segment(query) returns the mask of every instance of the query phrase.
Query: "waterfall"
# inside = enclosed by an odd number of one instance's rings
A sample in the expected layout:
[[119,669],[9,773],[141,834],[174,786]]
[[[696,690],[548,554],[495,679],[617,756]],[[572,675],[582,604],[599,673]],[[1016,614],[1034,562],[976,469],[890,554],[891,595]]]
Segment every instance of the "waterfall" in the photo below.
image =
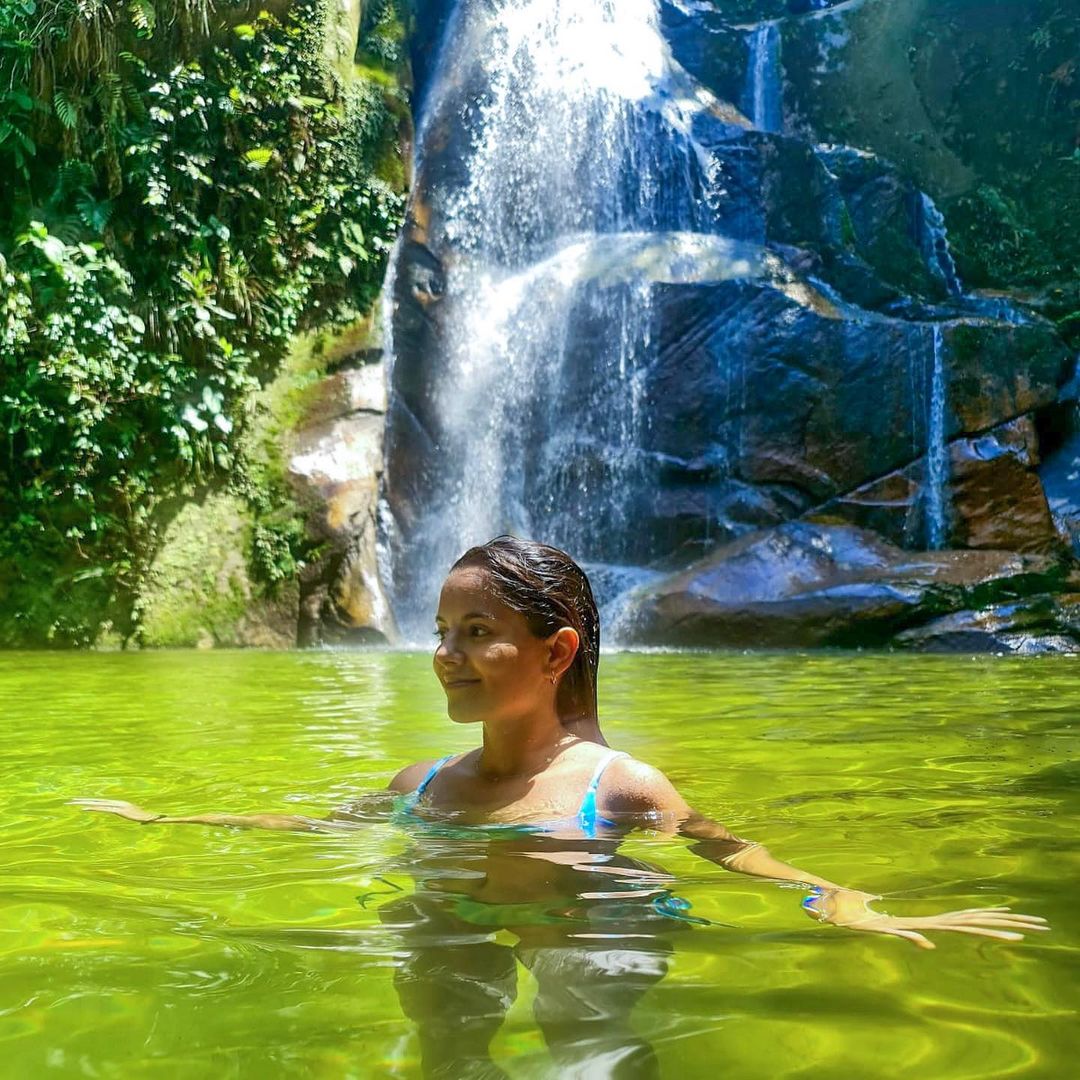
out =
[[948,454],[945,423],[946,395],[944,368],[944,346],[941,325],[936,323],[932,327],[932,336],[930,394],[927,429],[927,441],[924,500],[927,547],[931,550],[939,550],[944,547],[947,537],[946,504],[948,484]]
[[920,192],[918,222],[920,245],[923,257],[932,274],[942,283],[951,299],[962,301],[963,308],[972,313],[1016,325],[1031,323],[1031,316],[1008,298],[966,294],[950,248],[944,217],[932,199],[925,192]]
[[[709,164],[692,138],[694,114],[710,105],[706,93],[687,90],[687,76],[673,64],[659,25],[658,0],[462,0],[453,17],[418,133],[417,172],[431,206],[425,242],[445,253],[445,284],[437,310],[437,355],[425,358],[425,377],[431,381],[425,467],[432,475],[412,519],[383,526],[392,554],[391,594],[399,622],[408,637],[426,630],[445,569],[464,548],[506,531],[558,544],[584,561],[605,566],[604,580],[623,581],[637,554],[636,500],[648,491],[642,380],[650,347],[653,285],[658,281],[715,280],[759,272],[763,255],[709,233],[712,212],[706,190]],[[426,147],[437,142],[444,155],[448,138],[461,140],[453,171],[424,175]],[[478,87],[462,110],[460,87]]]
[[[947,539],[948,455],[945,426],[946,396],[943,335],[940,322],[932,325],[930,398],[927,422],[927,443],[924,502],[927,547],[932,550],[944,548]],[[944,217],[931,198],[926,193],[920,193],[920,236],[923,255],[931,271],[943,284],[951,298],[963,297],[963,288],[949,247]]]
[[782,126],[782,86],[781,79],[779,22],[769,21],[756,26],[750,34],[747,82],[747,110],[755,127],[765,132],[779,132]]
[[920,193],[921,226],[920,231],[920,238],[923,255],[930,269],[944,285],[950,296],[958,297],[963,295],[963,290],[949,246],[944,218],[934,202],[926,193]]

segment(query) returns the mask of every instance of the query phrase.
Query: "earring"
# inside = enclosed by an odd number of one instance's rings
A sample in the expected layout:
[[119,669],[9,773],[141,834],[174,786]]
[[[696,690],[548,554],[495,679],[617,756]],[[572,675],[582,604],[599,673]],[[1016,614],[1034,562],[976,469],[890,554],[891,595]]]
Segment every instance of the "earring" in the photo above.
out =
[[556,673],[552,672],[550,682],[551,680],[552,685],[556,685],[557,681],[557,677]]

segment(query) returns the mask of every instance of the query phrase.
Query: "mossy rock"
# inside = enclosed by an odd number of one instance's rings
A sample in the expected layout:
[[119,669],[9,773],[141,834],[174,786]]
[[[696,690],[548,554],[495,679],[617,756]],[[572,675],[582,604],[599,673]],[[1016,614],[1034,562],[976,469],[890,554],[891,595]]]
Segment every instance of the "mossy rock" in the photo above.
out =
[[370,353],[375,330],[370,320],[361,320],[343,329],[298,335],[274,379],[252,398],[242,440],[243,472],[183,504],[166,526],[137,601],[135,642],[146,647],[251,647],[290,648],[296,646],[300,596],[300,578],[305,566],[321,558],[323,542],[308,529],[308,508],[300,505],[287,473],[296,435],[325,397],[328,374]]
[[785,81],[785,116],[788,129],[820,142],[851,144],[881,155],[935,198],[945,215],[962,276],[968,286],[1002,288],[1043,285],[1076,277],[1076,247],[1074,239],[1080,217],[1080,157],[1075,142],[1080,113],[1080,80],[1075,77],[1080,25],[1064,0],[1033,0],[1025,4],[974,3],[970,0],[894,0],[846,6],[784,21],[782,50]]
[[137,640],[146,647],[188,647],[235,646],[289,647],[295,643],[297,592],[295,584],[283,586],[276,597],[268,597],[250,575],[253,523],[250,510],[242,498],[227,492],[215,492],[184,506],[169,525],[161,547],[151,567],[140,601]]

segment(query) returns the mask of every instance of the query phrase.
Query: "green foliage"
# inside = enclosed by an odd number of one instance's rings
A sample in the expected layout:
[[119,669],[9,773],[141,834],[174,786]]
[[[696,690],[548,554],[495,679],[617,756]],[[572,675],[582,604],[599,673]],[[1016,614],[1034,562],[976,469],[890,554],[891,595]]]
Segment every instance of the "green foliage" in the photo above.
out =
[[364,6],[362,32],[363,51],[369,55],[392,65],[398,63],[402,58],[405,47],[404,28],[399,8],[400,0],[369,0]]
[[[5,0],[0,13],[0,642],[87,643],[110,618],[124,635],[131,633],[131,599],[150,557],[164,512],[178,496],[209,484],[237,483],[243,472],[243,432],[251,396],[273,373],[297,330],[352,320],[374,302],[404,198],[373,174],[396,135],[394,89],[368,82],[343,83],[326,62],[324,44],[336,6],[320,0],[296,0],[281,21],[266,12],[232,26],[204,0]],[[293,574],[304,549],[292,520],[260,523],[255,532],[255,570],[271,583]]]
[[297,550],[306,546],[306,539],[302,523],[291,518],[283,522],[260,522],[255,527],[252,539],[252,564],[258,576],[268,582],[277,583],[295,578],[298,568]]
[[1004,273],[1012,283],[1036,283],[1050,279],[1058,269],[1052,253],[1046,250],[1040,239],[1027,220],[1025,212],[1013,199],[992,185],[982,184],[975,191],[956,200],[950,208],[951,240],[962,272],[966,279],[976,284],[996,283]]

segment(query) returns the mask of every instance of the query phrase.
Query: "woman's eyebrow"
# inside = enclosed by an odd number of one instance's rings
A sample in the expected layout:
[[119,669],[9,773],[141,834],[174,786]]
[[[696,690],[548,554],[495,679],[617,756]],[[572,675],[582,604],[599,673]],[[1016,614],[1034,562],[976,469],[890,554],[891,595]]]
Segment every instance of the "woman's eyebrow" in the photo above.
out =
[[[493,613],[478,611],[467,613],[461,617],[463,621],[474,619],[482,619],[490,621],[497,621],[496,617]],[[448,621],[441,615],[437,615],[434,621],[444,623]]]

